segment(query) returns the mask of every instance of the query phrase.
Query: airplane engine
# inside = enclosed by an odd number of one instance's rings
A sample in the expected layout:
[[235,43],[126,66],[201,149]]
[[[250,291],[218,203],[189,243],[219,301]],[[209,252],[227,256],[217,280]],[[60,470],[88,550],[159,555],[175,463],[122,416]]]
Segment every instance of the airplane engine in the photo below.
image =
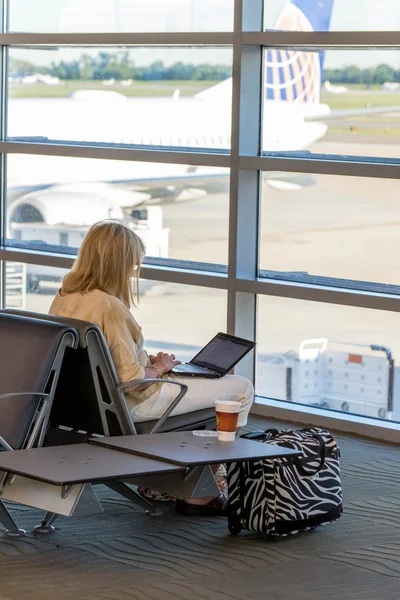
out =
[[[30,192],[10,202],[8,213],[7,237],[12,240],[14,245],[46,250],[46,246],[63,253],[74,254],[79,247],[90,226],[95,222],[107,219],[114,219],[122,222],[134,230],[143,239],[148,255],[156,257],[168,257],[168,229],[163,228],[161,206],[143,206],[149,195],[144,193],[116,188],[105,184],[71,184],[53,186]],[[60,282],[65,273],[64,269],[40,265],[28,264],[27,269],[27,287],[29,292],[38,292],[41,282]],[[151,287],[151,282],[145,282],[143,289]]]

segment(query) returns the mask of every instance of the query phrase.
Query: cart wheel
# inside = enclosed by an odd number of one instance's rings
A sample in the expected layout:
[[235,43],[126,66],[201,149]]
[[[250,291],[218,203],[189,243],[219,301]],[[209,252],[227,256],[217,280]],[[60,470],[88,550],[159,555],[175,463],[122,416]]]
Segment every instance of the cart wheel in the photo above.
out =
[[231,534],[235,536],[240,534],[241,530],[242,530],[242,526],[239,519],[236,517],[229,516],[228,521],[228,529]]

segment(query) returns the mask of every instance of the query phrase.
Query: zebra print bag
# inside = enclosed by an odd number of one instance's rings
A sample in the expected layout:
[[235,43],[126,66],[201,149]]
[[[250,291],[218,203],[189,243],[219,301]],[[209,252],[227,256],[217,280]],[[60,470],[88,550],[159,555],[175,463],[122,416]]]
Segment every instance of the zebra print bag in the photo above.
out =
[[340,452],[335,440],[327,430],[315,428],[297,430],[269,431],[248,434],[243,437],[258,439],[263,443],[283,445],[301,450],[305,456],[293,459],[268,459],[251,462],[231,463],[227,469],[228,489],[228,526],[231,533],[237,535],[243,528],[273,537],[278,537],[297,533],[302,530],[311,529],[338,519],[342,512],[342,493],[339,462]]

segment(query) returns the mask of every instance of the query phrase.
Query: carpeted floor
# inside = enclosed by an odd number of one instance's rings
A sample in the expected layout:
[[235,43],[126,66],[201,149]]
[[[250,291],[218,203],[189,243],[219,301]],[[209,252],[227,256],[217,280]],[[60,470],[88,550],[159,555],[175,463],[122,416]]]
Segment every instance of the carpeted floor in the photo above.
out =
[[[57,530],[48,537],[35,537],[31,534],[19,540],[0,539],[0,600],[7,600],[234,600],[238,599],[261,600],[400,600],[400,448],[349,437],[338,436],[342,453],[342,473],[345,502],[345,513],[340,521],[312,532],[280,541],[270,541],[245,532],[236,538],[229,536],[224,518],[200,519],[180,517],[169,509],[161,519],[151,519],[122,498],[105,489],[100,492],[105,512],[98,516],[56,520]],[[15,507],[12,512],[19,525],[29,530],[39,522],[42,512],[22,507]],[[251,428],[266,428],[269,424],[264,420],[252,418]]]

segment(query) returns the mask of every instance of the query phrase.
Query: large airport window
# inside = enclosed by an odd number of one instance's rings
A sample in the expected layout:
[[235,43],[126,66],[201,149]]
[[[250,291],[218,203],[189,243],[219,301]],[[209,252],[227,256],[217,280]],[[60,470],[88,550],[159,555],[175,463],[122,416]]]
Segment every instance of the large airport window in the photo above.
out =
[[22,32],[77,33],[84,32],[131,32],[228,31],[233,30],[233,8],[234,0],[175,0],[171,3],[163,0],[92,0],[35,0],[35,11],[31,10],[33,0],[9,0],[9,32]]
[[268,30],[301,31],[375,31],[395,31],[400,29],[400,7],[397,0],[350,0],[301,0],[264,0],[264,28]]
[[87,230],[95,222],[109,218],[119,219],[134,229],[145,243],[148,258],[183,260],[226,265],[228,252],[229,169],[168,164],[32,155],[9,154],[7,158],[7,207],[6,218],[7,244],[50,251],[58,250],[76,253]]
[[[142,329],[145,340],[145,349],[150,353],[164,351],[175,354],[177,358],[183,361],[190,360],[218,331],[226,331],[226,321],[227,303],[225,291],[194,286],[146,280],[141,280],[140,285],[141,298],[138,307],[132,307],[132,313]],[[62,279],[67,272],[65,269],[13,262],[5,262],[5,307],[44,313],[48,312],[54,297],[60,287]]]
[[347,280],[347,287],[360,287],[361,282],[374,282],[400,286],[400,251],[398,242],[400,234],[400,206],[398,201],[397,180],[294,173],[264,172],[262,190],[260,261],[260,276],[276,276],[305,281],[314,276]]
[[232,85],[231,81],[232,53],[231,48],[156,48],[146,47],[124,48],[75,48],[43,49],[10,49],[8,75],[8,111],[7,132],[10,139],[23,138],[41,143],[56,141],[200,148],[226,151],[230,148],[231,104]]
[[313,406],[395,422],[400,422],[400,375],[399,366],[400,348],[398,332],[400,327],[400,317],[399,313],[287,299],[259,296],[259,307],[258,336],[258,362],[256,392],[261,396],[296,403],[301,411],[301,405]]
[[141,326],[145,340],[145,347],[148,352],[153,354],[159,351],[164,351],[175,354],[177,359],[185,361],[191,359],[218,331],[226,331],[227,291],[202,287],[152,281],[141,282],[142,297],[139,307],[131,309],[135,318]]
[[400,148],[397,142],[400,131],[400,51],[373,51],[331,50],[323,52],[288,49],[266,49],[264,53],[264,66],[262,147],[263,153],[288,153],[306,158],[315,155],[330,155],[390,158],[400,158]]

